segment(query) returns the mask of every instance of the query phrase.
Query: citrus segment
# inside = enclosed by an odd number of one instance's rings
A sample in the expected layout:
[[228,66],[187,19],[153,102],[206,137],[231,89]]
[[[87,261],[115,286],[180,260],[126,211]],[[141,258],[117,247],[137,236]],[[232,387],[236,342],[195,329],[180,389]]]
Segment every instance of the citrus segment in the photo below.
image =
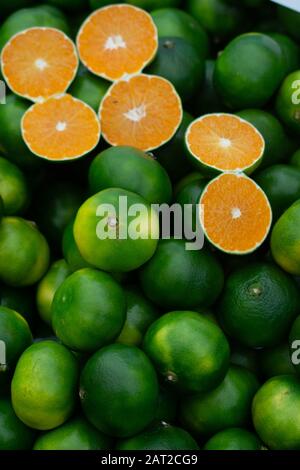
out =
[[78,66],[78,59],[75,46],[71,40],[62,32],[53,28],[37,27],[33,27],[16,34],[8,42],[2,50],[1,59],[2,73],[12,91],[17,94],[33,101],[37,101],[41,99],[65,92],[73,80],[76,74]]
[[114,145],[127,145],[135,147],[145,151],[152,150],[159,147],[171,139],[180,125],[182,118],[182,108],[180,99],[171,83],[161,77],[142,74],[113,84],[102,101],[99,112],[104,137],[109,144]]
[[265,194],[260,187],[245,175],[239,174],[227,173],[219,176],[209,183],[203,193],[200,199],[200,219],[204,232],[211,243],[223,251],[231,253],[241,254],[245,254],[253,251],[260,246],[265,239],[269,231],[272,220],[272,211],[268,200]]
[[158,36],[156,27],[150,15],[141,9],[128,5],[111,5],[100,9],[91,14],[83,24],[78,34],[77,41],[77,46],[81,60],[88,69],[95,74],[112,81],[117,80],[125,76],[138,73],[152,60],[156,53],[158,45]]
[[54,161],[75,159],[89,152],[97,145],[100,138],[100,124],[94,111],[87,104],[67,94],[60,96],[51,98],[41,103],[34,104],[24,115],[21,123],[22,133],[25,142],[31,151],[38,156]]
[[188,128],[186,136],[187,147],[191,154],[201,165],[221,171],[237,171],[252,170],[256,167],[263,155],[265,146],[264,140],[262,136],[254,126],[239,117],[229,114],[207,114],[194,121]]

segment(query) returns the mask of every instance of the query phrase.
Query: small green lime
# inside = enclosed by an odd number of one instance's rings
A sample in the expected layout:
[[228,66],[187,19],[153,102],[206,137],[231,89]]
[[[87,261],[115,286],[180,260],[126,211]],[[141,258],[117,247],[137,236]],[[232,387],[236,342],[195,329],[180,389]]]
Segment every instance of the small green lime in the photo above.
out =
[[181,403],[181,420],[185,429],[191,431],[194,435],[211,436],[220,431],[227,428],[247,425],[250,420],[252,399],[260,386],[255,375],[246,369],[236,366],[231,366],[223,382],[216,388],[207,392],[183,397]]
[[284,124],[287,128],[289,130],[299,136],[300,134],[300,72],[299,70],[292,73],[286,77],[281,86],[278,92],[276,102],[276,110],[279,117]]
[[[167,173],[163,167],[150,155],[136,148],[125,146],[117,146],[108,148],[102,152],[93,160],[89,170],[89,180],[90,192],[93,194],[108,188],[121,188],[138,194],[144,198],[149,202],[155,204],[169,203],[172,196],[172,187]],[[131,176],[135,174],[134,178]]]
[[296,376],[290,375],[281,375],[270,379],[259,389],[254,398],[252,408],[253,422],[257,433],[270,450],[300,450],[300,430],[298,425],[300,418],[300,381]]
[[152,324],[145,335],[143,346],[146,353],[164,379],[174,387],[185,392],[205,392],[214,388],[222,381],[228,369],[229,361],[229,346],[225,336],[219,327],[204,316],[195,312],[183,311],[176,311],[165,314]]
[[69,266],[70,270],[73,272],[86,267],[93,267],[84,260],[80,253],[75,241],[73,232],[74,220],[72,220],[66,227],[64,231],[63,236],[62,249],[64,257]]
[[223,270],[216,257],[206,249],[196,250],[186,250],[186,240],[172,239],[165,239],[159,241],[157,250],[152,258],[142,268],[140,272],[140,281],[145,294],[151,301],[164,308],[190,309],[200,306],[209,306],[213,304],[219,296],[223,287]]
[[37,342],[24,351],[18,362],[13,378],[11,386],[12,398],[13,407],[17,415],[24,423],[33,428],[40,430],[47,430],[52,429],[60,425],[68,419],[72,413],[74,409],[77,397],[78,366],[74,355],[66,348],[53,340]]
[[94,269],[86,268],[75,272],[66,278],[58,288],[55,294],[52,305],[51,312],[52,326],[57,337],[66,345],[71,349],[78,351],[89,352],[95,351],[101,347],[112,342],[117,338],[124,324],[126,316],[126,299],[123,290],[109,274]]
[[279,344],[285,337],[298,311],[299,293],[293,279],[273,264],[260,262],[250,264],[231,273],[226,281],[218,309],[219,319],[226,332],[244,345],[255,348],[268,347]]
[[0,223],[0,279],[9,285],[19,287],[31,285],[37,282],[45,273],[48,267],[49,261],[49,248],[46,240],[33,223],[17,217],[4,217]]
[[141,350],[136,347],[118,344],[113,344],[99,350],[87,362],[82,373],[80,383],[80,394],[81,402],[84,412],[91,423],[106,434],[121,438],[130,437],[142,431],[153,419],[158,400],[158,383],[155,371],[149,359]]

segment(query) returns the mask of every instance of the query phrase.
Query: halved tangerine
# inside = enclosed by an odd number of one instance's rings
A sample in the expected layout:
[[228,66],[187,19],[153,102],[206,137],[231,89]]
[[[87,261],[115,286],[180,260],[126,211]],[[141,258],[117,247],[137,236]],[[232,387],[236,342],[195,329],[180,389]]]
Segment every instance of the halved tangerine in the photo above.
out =
[[112,85],[103,99],[100,105],[99,113],[102,129],[103,136],[107,142],[114,146],[120,145],[131,146],[138,148],[144,151],[149,151],[159,147],[170,140],[176,132],[182,120],[182,108],[181,101],[175,89],[171,83],[162,77],[140,74],[125,80],[118,81]]
[[42,27],[34,27],[23,31],[13,36],[4,47],[1,54],[1,63],[2,73],[10,89],[16,94],[34,101],[38,101],[55,95],[64,93],[68,88],[75,76],[78,68],[78,58],[75,45],[64,33],[54,28]]
[[109,80],[114,81],[122,78],[125,76],[135,74],[141,72],[146,65],[154,58],[158,48],[158,35],[156,26],[150,15],[142,9],[129,5],[118,4],[104,7],[97,10],[88,17],[80,29],[77,38],[77,45],[80,58],[84,65],[93,73]]
[[223,173],[211,181],[204,190],[200,199],[200,222],[206,236],[211,243],[222,251],[235,254],[244,254],[252,252],[260,246],[268,235],[271,226],[272,218],[272,213],[270,204],[263,190],[251,179],[244,174],[228,173]]
[[60,161],[74,159],[78,158],[88,153],[98,144],[100,137],[100,124],[97,116],[94,110],[86,104],[68,94],[53,97],[40,103],[36,103],[29,108],[24,115],[21,122],[22,135],[25,142],[31,151],[36,155],[49,160]]
[[202,116],[191,123],[186,132],[186,144],[189,152],[198,166],[211,171],[217,171],[221,172],[232,171],[243,171],[249,174],[258,166],[263,156],[265,148],[265,144],[264,139],[258,130],[253,125],[236,115],[223,113],[214,113]]

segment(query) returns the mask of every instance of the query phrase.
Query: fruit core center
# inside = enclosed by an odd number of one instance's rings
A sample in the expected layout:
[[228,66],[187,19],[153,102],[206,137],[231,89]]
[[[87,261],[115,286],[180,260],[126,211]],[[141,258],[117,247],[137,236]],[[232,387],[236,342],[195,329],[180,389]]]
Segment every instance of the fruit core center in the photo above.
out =
[[105,44],[105,49],[108,50],[116,50],[122,48],[126,48],[126,43],[121,35],[113,35],[115,36],[110,36],[107,40]]
[[35,63],[35,67],[41,71],[45,70],[48,66],[48,64],[44,59],[40,58],[36,59]]
[[142,120],[145,116],[146,118],[146,110],[145,105],[141,105],[141,106],[134,108],[125,113],[124,114],[125,117],[130,120],[134,122],[138,122]]
[[236,207],[234,207],[233,209],[232,207],[231,214],[233,219],[237,219],[241,217],[242,214],[240,209]]
[[220,147],[224,148],[228,148],[231,147],[232,143],[231,143],[230,139],[224,138],[220,138],[220,139],[219,143]]
[[65,122],[59,121],[56,126],[56,130],[59,132],[61,132],[65,131],[67,127],[67,123]]

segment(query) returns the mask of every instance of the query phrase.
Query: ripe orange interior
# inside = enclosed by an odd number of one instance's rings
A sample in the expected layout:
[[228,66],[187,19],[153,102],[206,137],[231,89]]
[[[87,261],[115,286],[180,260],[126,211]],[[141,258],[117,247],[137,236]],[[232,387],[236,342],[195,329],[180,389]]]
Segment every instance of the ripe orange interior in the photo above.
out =
[[100,124],[96,114],[91,108],[81,101],[72,97],[71,95],[64,95],[60,97],[50,98],[44,102],[33,105],[25,114],[22,120],[22,129],[23,137],[30,150],[37,155],[52,160],[66,160],[80,157],[93,149],[98,143],[100,136]]
[[112,5],[98,10],[91,15],[84,23],[79,32],[77,39],[77,44],[80,57],[82,61],[90,71],[107,79],[113,81],[121,78],[127,75],[131,75],[139,72],[153,59],[158,47],[158,39],[156,27],[150,15],[141,9],[128,5]]
[[243,170],[254,164],[263,154],[265,145],[264,140],[260,133],[249,123],[236,116],[228,114],[211,114],[202,117],[192,123],[187,133],[187,140],[188,146],[192,154],[204,164],[215,168],[222,171],[230,171]]
[[173,136],[181,122],[182,116],[182,111],[181,102],[173,86],[166,80],[160,77],[147,75],[139,75],[130,78],[129,80],[117,82],[109,89],[100,106],[100,119],[104,138],[112,145],[126,145],[133,146],[142,150],[147,151],[155,149],[165,143]]
[[246,253],[252,251],[262,243],[269,231],[272,219],[272,214],[269,202],[263,191],[258,187],[256,183],[246,176],[227,173],[229,174],[223,174],[209,183],[200,200],[201,207],[200,211],[201,223],[208,238],[211,242],[222,250],[227,252]]
[[30,28],[14,36],[6,45],[3,49],[1,57],[2,72],[10,88],[17,94],[37,102],[41,98],[47,98],[56,94],[64,93],[71,83],[76,74],[78,66],[78,59],[75,46],[71,40],[63,33],[58,30],[51,28]]

